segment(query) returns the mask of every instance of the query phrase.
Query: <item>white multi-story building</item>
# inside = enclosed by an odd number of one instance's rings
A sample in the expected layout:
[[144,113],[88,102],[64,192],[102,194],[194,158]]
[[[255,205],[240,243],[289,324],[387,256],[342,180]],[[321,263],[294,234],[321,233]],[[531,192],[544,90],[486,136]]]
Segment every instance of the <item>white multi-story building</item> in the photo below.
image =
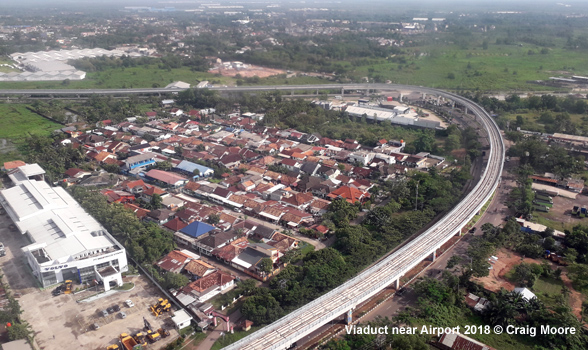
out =
[[31,243],[22,249],[35,276],[45,287],[68,280],[73,280],[81,283],[95,280],[104,282],[104,287],[108,291],[111,282],[122,285],[122,273],[128,270],[125,248],[117,241],[61,187],[52,187],[43,180],[44,171],[36,163],[14,169],[8,174],[15,186],[0,192],[0,202],[22,235],[26,235]]

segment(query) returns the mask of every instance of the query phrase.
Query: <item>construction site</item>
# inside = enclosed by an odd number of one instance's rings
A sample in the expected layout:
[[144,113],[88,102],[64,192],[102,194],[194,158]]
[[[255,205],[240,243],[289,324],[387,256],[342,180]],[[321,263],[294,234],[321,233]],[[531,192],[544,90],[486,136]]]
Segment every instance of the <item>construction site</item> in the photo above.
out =
[[[73,343],[84,349],[116,350],[161,349],[180,336],[171,319],[174,309],[167,299],[157,297],[159,294],[157,289],[149,283],[145,276],[125,277],[125,283],[133,283],[135,287],[128,291],[117,290],[103,297],[92,292],[73,293],[68,281],[52,290],[37,291],[23,296],[20,301],[24,308],[24,316],[36,331],[36,340],[41,348],[52,349],[70,347]],[[60,294],[54,291],[60,288]]]

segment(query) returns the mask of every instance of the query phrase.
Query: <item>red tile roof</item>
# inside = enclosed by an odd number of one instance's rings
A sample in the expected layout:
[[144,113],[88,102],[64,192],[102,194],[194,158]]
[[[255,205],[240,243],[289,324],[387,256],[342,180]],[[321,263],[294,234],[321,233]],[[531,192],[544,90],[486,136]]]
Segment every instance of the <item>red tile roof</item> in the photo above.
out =
[[329,194],[328,197],[334,199],[340,197],[346,199],[350,203],[355,203],[356,201],[360,201],[368,196],[368,194],[353,187],[347,186],[342,186]]
[[181,252],[173,250],[169,253],[163,258],[156,263],[162,269],[168,271],[176,272],[180,272],[184,265],[185,265],[186,261],[192,259],[192,258],[185,254]]
[[179,219],[180,218],[175,217],[175,218],[169,221],[163,225],[165,227],[173,231],[178,231],[187,226],[188,225]]
[[174,185],[178,182],[183,180],[187,180],[186,178],[177,174],[172,173],[156,169],[153,169],[148,171],[145,175],[148,177],[150,177],[162,182],[166,183],[170,185]]
[[196,281],[189,283],[185,288],[184,286],[184,291],[188,293],[192,290],[202,293],[212,287],[217,286],[221,286],[226,284],[234,280],[235,278],[234,276],[227,274],[221,271],[217,271],[213,273]]
[[199,277],[204,277],[209,270],[213,270],[216,268],[215,267],[201,260],[192,260],[185,265],[184,269],[194,275],[195,275]]
[[14,160],[16,161],[5,162],[4,165],[4,169],[7,170],[13,169],[22,166],[26,165],[27,164],[23,161],[19,160]]

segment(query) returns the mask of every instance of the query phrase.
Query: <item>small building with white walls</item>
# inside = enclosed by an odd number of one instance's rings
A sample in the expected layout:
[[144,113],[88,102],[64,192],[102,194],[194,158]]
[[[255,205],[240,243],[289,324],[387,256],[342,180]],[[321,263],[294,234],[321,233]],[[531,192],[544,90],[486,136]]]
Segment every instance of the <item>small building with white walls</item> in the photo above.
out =
[[173,316],[171,318],[177,330],[180,330],[189,326],[191,322],[192,318],[184,309],[180,309],[182,310],[175,311]]
[[523,299],[528,302],[534,298],[536,298],[536,295],[528,289],[526,288],[519,287],[514,289],[514,293],[518,293],[521,294],[522,299]]

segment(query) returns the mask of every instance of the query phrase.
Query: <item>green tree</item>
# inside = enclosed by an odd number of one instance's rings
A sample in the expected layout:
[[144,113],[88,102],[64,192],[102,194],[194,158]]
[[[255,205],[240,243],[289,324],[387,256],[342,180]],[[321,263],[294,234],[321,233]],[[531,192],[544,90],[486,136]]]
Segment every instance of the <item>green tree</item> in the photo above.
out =
[[12,341],[20,339],[31,339],[34,333],[32,329],[29,324],[25,321],[22,323],[12,323],[11,327],[7,327],[8,338]]
[[434,136],[432,132],[425,131],[415,140],[414,144],[416,152],[431,152],[434,150],[435,140]]
[[446,269],[451,269],[461,263],[461,257],[457,255],[452,255],[454,256],[451,256],[447,263]]
[[166,272],[164,276],[164,284],[166,289],[175,289],[183,287],[187,285],[190,281],[187,277],[181,274],[170,272]]
[[149,208],[152,210],[154,210],[162,208],[162,198],[158,193],[157,195],[156,193],[151,196],[151,200],[149,204]]
[[512,277],[514,281],[518,284],[524,287],[533,287],[534,284],[538,276],[534,273],[530,264],[524,263],[515,266]]
[[260,294],[249,297],[245,301],[241,309],[241,312],[244,317],[254,322],[255,324],[260,325],[268,324],[273,322],[282,316],[283,310],[277,300],[270,294]]
[[266,257],[266,258],[261,259],[258,266],[259,266],[260,271],[267,273],[269,273],[273,271],[273,261],[269,258]]
[[218,214],[212,214],[208,217],[207,221],[209,224],[214,225],[218,224],[220,221],[220,215]]

